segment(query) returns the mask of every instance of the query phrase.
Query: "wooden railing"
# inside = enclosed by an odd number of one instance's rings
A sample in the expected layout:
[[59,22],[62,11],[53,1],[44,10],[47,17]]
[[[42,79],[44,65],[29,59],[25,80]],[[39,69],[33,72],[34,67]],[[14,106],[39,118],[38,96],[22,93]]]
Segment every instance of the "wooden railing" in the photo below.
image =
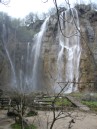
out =
[[10,103],[10,99],[6,97],[1,97],[0,100],[0,106],[1,108],[8,107]]

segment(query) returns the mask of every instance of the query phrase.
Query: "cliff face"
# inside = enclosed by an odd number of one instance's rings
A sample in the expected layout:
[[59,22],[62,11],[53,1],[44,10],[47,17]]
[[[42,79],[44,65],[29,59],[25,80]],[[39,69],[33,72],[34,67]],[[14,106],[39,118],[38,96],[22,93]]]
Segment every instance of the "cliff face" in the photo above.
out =
[[[79,16],[80,26],[80,43],[82,48],[81,55],[79,73],[79,86],[78,84],[79,91],[94,91],[96,88],[97,90],[96,86],[97,78],[96,80],[97,75],[97,71],[96,67],[97,63],[97,21],[96,16],[97,18],[97,14],[95,11],[91,10],[91,8],[87,6],[81,6],[77,8]],[[58,38],[58,24],[57,20],[55,16],[52,16],[50,19],[47,31],[43,39],[42,53],[43,67],[44,74],[44,78],[46,85],[50,87],[51,86],[58,85],[56,81],[57,73],[57,63],[58,53],[60,48]],[[64,60],[64,64],[62,72],[63,77],[64,79],[65,71],[65,57]],[[66,56],[64,50],[64,57]]]
[[9,62],[3,48],[1,44],[0,45],[0,89],[5,89],[6,87],[6,90],[9,85],[10,87],[10,75],[11,75],[10,71],[10,67]]
[[[81,51],[81,55],[79,71],[79,82],[78,87],[79,91],[95,91],[95,88],[97,91],[96,83],[97,85],[97,67],[96,69],[97,63],[97,12],[92,10],[91,10],[89,6],[77,6],[76,9],[77,7],[79,17],[80,25],[80,42],[82,50]],[[61,48],[60,47],[59,43],[58,22],[57,17],[58,16],[54,15],[50,17],[46,32],[45,33],[42,40],[41,52],[40,55],[38,67],[38,84],[40,88],[38,89],[45,89],[43,90],[51,89],[52,85],[53,87],[57,85],[58,85],[57,80],[57,75],[58,69],[57,64],[58,54]],[[15,43],[11,41],[9,42],[11,42],[9,46],[10,54],[12,58],[12,61],[14,61],[16,66],[16,73],[18,77],[17,78],[19,81],[19,73],[21,68],[23,67],[24,73],[23,71],[23,76],[27,71],[28,77],[29,75],[31,80],[31,69],[28,71],[26,68],[26,64],[23,64],[28,62],[27,61],[27,48],[28,44],[26,43],[22,43],[18,41],[17,42],[19,43]],[[3,87],[9,86],[11,74],[11,68],[8,60],[6,55],[3,56],[1,52],[0,54],[0,81],[1,79],[0,84],[1,89]],[[63,79],[64,80],[65,80],[66,62],[66,51],[63,52],[64,57],[63,55],[64,64],[62,64],[62,70],[61,68]],[[33,63],[34,55],[30,56],[33,59],[30,60],[33,61],[27,66],[33,66]],[[34,45],[30,43],[30,46],[29,51],[30,49],[29,55],[32,52],[31,47]],[[36,24],[34,28],[34,29],[37,28]],[[23,60],[24,63],[21,63],[21,60]],[[64,86],[64,83],[62,83],[60,84]],[[15,57],[14,55],[15,53]]]
[[41,55],[43,56],[41,56],[43,64],[43,77],[44,85],[47,84],[45,85],[49,88],[53,86],[54,86],[55,81],[57,72],[57,64],[58,52],[59,46],[58,42],[56,38],[57,34],[57,19],[53,16],[52,16],[49,21],[48,27],[45,34],[43,38],[41,50]]
[[97,49],[97,26],[96,28],[97,24],[97,12],[92,10],[91,9],[89,6],[82,6],[81,8],[81,5],[78,9],[79,16],[80,20],[80,25],[81,31],[80,29],[82,36],[81,38],[82,52],[80,66],[80,72],[81,76],[80,81],[83,82],[81,81],[85,82],[84,84],[80,84],[79,86],[80,90],[84,90],[88,91],[86,90],[93,91],[95,89],[97,89],[96,86],[97,78],[96,80],[97,74],[97,67],[96,69],[97,63],[97,53],[96,55]]

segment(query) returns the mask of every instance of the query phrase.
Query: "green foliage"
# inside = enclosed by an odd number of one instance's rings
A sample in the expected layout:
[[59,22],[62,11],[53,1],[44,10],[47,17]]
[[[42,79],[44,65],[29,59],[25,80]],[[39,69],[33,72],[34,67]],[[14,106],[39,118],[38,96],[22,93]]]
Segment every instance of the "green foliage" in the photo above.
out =
[[12,129],[21,129],[21,128],[20,124],[15,123],[11,125]]
[[43,100],[48,101],[53,101],[55,97],[51,97],[49,98],[48,96],[47,98],[43,98]]
[[65,98],[58,98],[55,103],[57,106],[72,106],[72,103]]
[[87,106],[93,111],[97,111],[97,100],[96,102],[97,98],[97,93],[94,93],[92,96],[89,92],[89,94],[79,93],[71,93],[70,95],[78,100],[83,104]]
[[78,100],[83,104],[87,106],[93,111],[97,111],[97,100],[96,102],[97,98],[97,93],[93,93],[93,95],[91,95],[91,93],[86,94],[82,93],[71,93],[70,95]]
[[79,93],[71,93],[70,96],[71,96],[77,99],[77,100],[81,100],[84,95],[85,94]]
[[[55,105],[58,106],[72,106],[72,103],[65,98],[57,98],[55,101]],[[42,100],[50,101],[52,102],[48,102],[46,103],[52,104],[53,100],[54,102],[55,97],[50,97],[52,98],[46,98]]]
[[93,110],[97,111],[97,102],[95,101],[82,101],[82,103],[88,106],[88,108],[89,106],[91,110]]
[[[0,41],[2,42],[3,29],[3,25],[5,25],[6,34],[6,38],[5,36],[4,39],[7,38],[5,39],[11,42],[9,43],[15,43],[12,41],[27,42],[32,42],[33,35],[36,33],[35,30],[29,29],[28,28],[27,24],[24,23],[24,19],[20,20],[22,19],[11,18],[13,17],[8,16],[8,14],[1,12],[0,13]],[[35,14],[35,18],[33,19],[38,19],[36,15]]]
[[[21,129],[21,125],[17,123],[15,123],[11,125],[12,129]],[[37,129],[35,125],[31,124],[29,127],[23,129]]]

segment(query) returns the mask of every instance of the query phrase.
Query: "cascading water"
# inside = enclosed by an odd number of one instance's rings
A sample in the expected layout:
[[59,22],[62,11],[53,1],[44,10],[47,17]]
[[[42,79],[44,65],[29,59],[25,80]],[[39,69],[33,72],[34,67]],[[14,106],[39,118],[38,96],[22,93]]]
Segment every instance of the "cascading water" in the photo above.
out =
[[[7,36],[8,34],[6,26],[5,22],[4,21],[2,28],[3,28],[2,39],[3,46],[7,56],[10,63],[11,69],[11,82],[10,87],[14,90],[18,91],[19,93],[23,93],[27,92],[25,93],[29,92],[30,88],[29,90],[30,86],[28,89],[29,77],[29,69],[31,70],[30,68],[32,68],[32,66],[31,66],[29,60],[30,62],[30,45],[29,47],[30,43],[29,42],[25,44],[27,44],[27,50],[25,52],[25,57],[22,53],[21,51],[21,54],[19,53],[20,55],[17,54],[18,52],[17,50],[14,57],[14,62],[13,59],[10,53],[9,54],[9,50],[7,46],[11,43],[8,42],[8,38]],[[20,52],[19,48],[18,49]],[[17,60],[18,58],[18,62]],[[29,66],[29,64],[30,66],[29,68]],[[15,50],[14,51],[15,53]]]
[[[44,22],[40,30],[40,31],[35,37],[34,46],[32,43],[32,46],[29,42],[23,45],[25,45],[24,49],[21,48],[22,43],[21,45],[18,41],[17,46],[15,49],[16,49],[16,50],[14,54],[15,55],[14,58],[14,62],[13,60],[9,53],[9,51],[7,47],[7,42],[8,42],[6,38],[7,33],[6,31],[6,27],[4,23],[3,25],[3,35],[2,37],[3,41],[3,45],[8,58],[11,66],[12,75],[11,78],[11,86],[14,91],[14,89],[16,90],[20,93],[27,93],[37,90],[39,86],[37,86],[38,76],[37,78],[38,74],[38,65],[39,61],[40,53],[41,48],[42,40],[43,37],[45,32],[46,32],[47,24],[49,20],[49,16]],[[34,56],[34,60],[33,58]]]
[[26,55],[26,60],[25,73],[24,82],[25,80],[24,87],[25,88],[24,91],[28,91],[28,93],[30,89],[31,91],[30,82],[31,77],[30,72],[32,67],[30,55],[30,49],[31,45],[30,47],[30,42],[27,43],[27,47],[26,52],[27,50]]
[[[5,25],[3,27],[3,39],[5,50],[11,65],[11,67],[13,74],[13,86],[16,82],[16,87],[14,85],[13,88],[17,88],[20,93],[30,92],[39,90],[40,88],[42,91],[42,88],[40,87],[44,87],[44,83],[46,82],[43,82],[43,86],[42,85],[42,81],[45,81],[40,79],[43,77],[46,77],[41,75],[42,70],[40,66],[40,63],[42,66],[41,58],[40,58],[42,42],[44,41],[43,38],[43,36],[45,40],[46,31],[48,26],[49,20],[49,18],[47,18],[44,22],[41,28],[39,33],[35,36],[34,40],[34,44],[29,42],[25,44],[26,43],[22,44],[18,42],[16,45],[15,57],[14,61],[11,60],[13,59],[9,56],[13,54],[11,53],[10,55],[7,49],[5,38],[6,38]],[[75,86],[73,82],[78,82],[79,76],[79,66],[81,50],[80,43],[79,23],[78,15],[76,9],[71,9],[61,13],[60,24],[61,28],[61,32],[59,28],[59,44],[61,49],[60,50],[58,54],[57,64],[58,68],[58,70],[57,81],[62,82],[69,82],[65,89],[65,93],[69,93],[73,91],[77,90],[77,83]],[[59,91],[60,87],[58,87],[57,91]],[[47,29],[51,31],[53,30]]]
[[34,59],[34,61],[32,75],[32,84],[33,90],[37,90],[38,86],[37,85],[38,77],[37,79],[38,73],[38,65],[39,61],[38,63],[39,60],[41,47],[42,43],[42,39],[46,31],[48,22],[49,22],[49,17],[47,18],[46,19],[41,27],[40,31],[37,35],[37,36],[34,37],[36,38],[35,45],[35,51],[34,56],[35,54]]
[[[58,69],[58,76],[57,80],[60,82],[64,82],[66,84],[68,81],[68,85],[65,88],[64,92],[66,93],[70,93],[77,90],[77,84],[72,83],[74,82],[78,82],[79,76],[79,67],[81,51],[80,42],[79,24],[79,21],[77,11],[74,7],[73,9],[66,10],[66,11],[61,13],[61,14],[60,22],[61,30],[59,28],[59,43],[61,47],[61,49],[58,55],[58,61],[57,59]],[[65,65],[65,81],[62,76],[62,73],[64,66]],[[64,64],[63,60],[64,56],[64,52],[65,54],[65,64]]]
[[3,44],[5,51],[10,63],[12,72],[12,82],[16,88],[17,84],[16,83],[16,76],[14,66],[9,53],[8,49],[7,48],[7,44],[8,42],[7,39],[8,41],[7,36],[6,27],[4,23],[3,24],[3,32],[2,36]]

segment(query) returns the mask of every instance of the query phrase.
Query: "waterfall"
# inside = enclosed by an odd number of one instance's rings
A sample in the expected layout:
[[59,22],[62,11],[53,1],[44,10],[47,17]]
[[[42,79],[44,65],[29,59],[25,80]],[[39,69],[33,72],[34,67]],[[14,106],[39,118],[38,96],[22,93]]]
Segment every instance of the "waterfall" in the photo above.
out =
[[38,62],[39,60],[41,47],[42,43],[42,39],[46,31],[48,22],[49,22],[49,17],[47,18],[46,19],[41,27],[40,32],[36,35],[38,36],[35,36],[36,41],[35,42],[35,47],[34,60],[33,64],[34,62],[33,66],[32,77],[32,84],[33,90],[36,90],[38,86],[37,85],[38,77],[37,79],[38,73]]
[[18,44],[18,51],[16,51],[16,56],[17,54],[20,50],[21,50],[21,52],[15,60],[14,62],[13,62],[8,50],[7,45],[7,41],[6,34],[7,36],[6,27],[4,23],[3,25],[3,37],[2,35],[3,41],[3,45],[7,55],[9,62],[10,62],[12,74],[11,79],[12,79],[11,84],[12,82],[11,86],[13,90],[17,90],[20,93],[27,93],[37,90],[39,86],[37,84],[39,78],[38,77],[38,70],[39,60],[41,49],[42,41],[43,37],[45,34],[47,28],[47,24],[49,20],[49,16],[44,22],[43,25],[42,25],[39,33],[35,35],[34,41],[34,45],[32,45],[28,42],[27,44],[26,42],[26,49],[24,50],[22,50],[21,49],[21,44]]
[[[70,93],[74,91],[78,90],[77,85],[77,84],[72,83],[74,82],[78,82],[79,76],[79,67],[81,51],[80,41],[79,24],[78,14],[76,9],[74,8],[67,10],[66,11],[61,13],[60,20],[61,31],[59,28],[59,44],[61,48],[61,50],[59,51],[57,63],[58,65],[58,75],[57,79],[59,82],[63,82],[64,83],[64,87],[67,82],[68,82],[68,84],[65,88],[64,92],[66,93]],[[62,73],[64,69],[65,71],[65,80]],[[65,66],[65,70],[64,68]]]
[[[2,36],[3,46],[5,51],[8,58],[9,64],[10,62],[11,70],[11,74],[12,72],[11,79],[11,85],[10,85],[12,89],[18,91],[20,93],[25,93],[30,92],[28,91],[32,89],[29,87],[30,83],[29,85],[31,78],[30,72],[32,68],[32,66],[30,60],[30,42],[27,43],[27,50],[26,50],[24,55],[21,51],[21,53],[18,57],[18,62],[17,60],[14,56],[14,61],[13,61],[11,56],[10,54],[7,46],[9,45],[8,42],[7,32],[6,28],[7,29],[5,24],[3,24],[3,32]],[[18,46],[18,50],[20,49]],[[16,52],[18,52],[17,50]],[[16,54],[17,56],[17,53]]]
[[[15,51],[15,58],[17,55],[17,58],[12,61],[13,58],[10,57],[11,54],[9,52],[7,48],[6,29],[6,27],[4,23],[3,26],[3,39],[4,47],[10,63],[12,72],[13,73],[12,80],[13,89],[15,89],[22,93],[26,92],[30,92],[39,90],[39,89],[43,90],[44,84],[47,80],[48,79],[47,77],[42,80],[44,76],[45,72],[42,74],[41,74],[43,66],[42,65],[43,63],[41,59],[44,56],[41,56],[41,51],[43,39],[43,36],[45,40],[45,38],[50,29],[50,31],[52,31],[50,27],[49,29],[48,22],[49,24],[49,16],[44,22],[40,29],[40,33],[36,34],[33,41],[35,43],[26,43],[24,47],[23,48],[21,43],[16,44],[19,45],[16,47],[17,51]],[[77,90],[77,84],[73,83],[74,82],[78,82],[79,78],[79,67],[81,51],[80,40],[79,25],[79,21],[78,17],[77,10],[73,8],[74,9],[65,10],[67,11],[61,13],[60,18],[60,24],[58,32],[59,42],[59,47],[60,49],[58,54],[57,63],[58,74],[57,75],[57,81],[59,82],[63,82],[63,84],[59,87],[57,84],[56,87],[58,86],[57,91],[59,92],[61,86],[63,87],[68,82],[69,82],[67,86],[66,85],[64,93],[70,93]],[[52,38],[48,38],[48,43],[50,42]],[[60,27],[61,25],[61,29],[60,31]],[[48,26],[48,30],[47,32],[47,28]],[[26,45],[26,50],[25,48]],[[51,57],[50,60],[51,62]],[[43,87],[42,85],[43,82]]]
[[26,68],[25,81],[25,86],[28,90],[29,89],[30,83],[30,71],[32,67],[30,64],[31,64],[30,61],[31,61],[30,58],[30,42],[28,42],[27,45],[27,56],[26,60],[27,64],[26,62]]
[[17,84],[16,79],[15,69],[12,61],[8,50],[7,47],[7,45],[8,41],[6,40],[8,40],[7,37],[6,27],[4,23],[3,24],[3,32],[2,36],[3,44],[6,54],[10,63],[12,72],[12,85],[13,83],[16,88]]

